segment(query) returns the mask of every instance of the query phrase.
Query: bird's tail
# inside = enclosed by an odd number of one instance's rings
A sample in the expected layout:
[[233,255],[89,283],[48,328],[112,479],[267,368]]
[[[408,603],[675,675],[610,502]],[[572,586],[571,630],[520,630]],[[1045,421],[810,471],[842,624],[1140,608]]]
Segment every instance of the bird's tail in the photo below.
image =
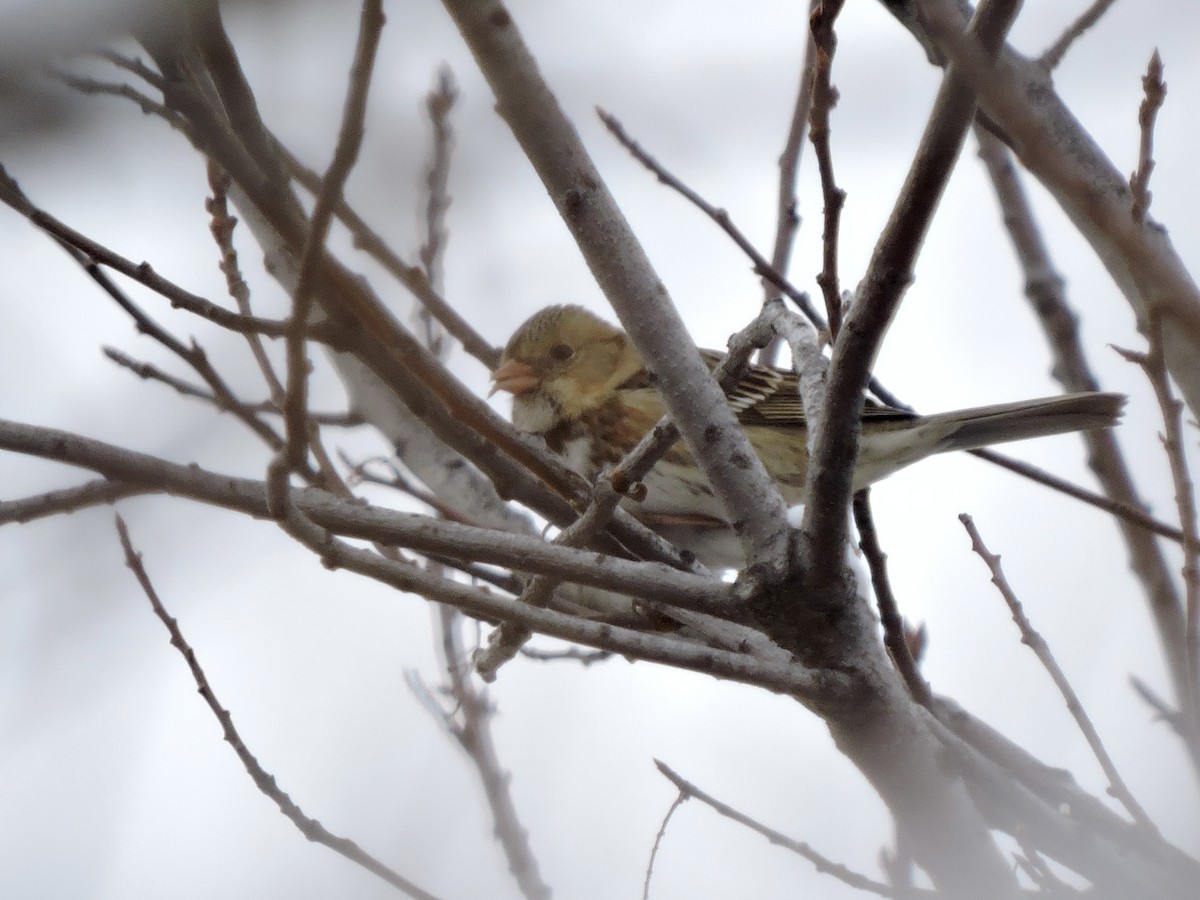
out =
[[1111,427],[1118,419],[1126,400],[1125,395],[1113,393],[1085,392],[1048,398],[983,407],[927,417],[929,423],[945,427],[943,450],[968,450],[992,444],[1064,433]]

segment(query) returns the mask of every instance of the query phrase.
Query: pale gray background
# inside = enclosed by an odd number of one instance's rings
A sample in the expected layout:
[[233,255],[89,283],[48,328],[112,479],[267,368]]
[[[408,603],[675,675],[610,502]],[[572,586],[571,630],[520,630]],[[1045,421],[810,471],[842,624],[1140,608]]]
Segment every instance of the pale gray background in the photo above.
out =
[[[393,896],[384,884],[303,838],[250,783],[122,561],[109,508],[0,532],[0,894],[24,898],[293,898]],[[252,750],[307,812],[445,898],[514,897],[471,769],[403,685],[406,668],[438,680],[425,603],[323,568],[269,525],[162,497],[119,504],[162,597],[181,624]],[[1113,527],[1103,516],[967,457],[945,457],[908,470],[874,491],[877,517],[903,611],[932,631],[925,672],[932,684],[1099,794],[1104,780],[1043,671],[1024,647],[955,517],[970,511],[1085,702],[1130,786],[1173,840],[1200,851],[1195,782],[1166,730],[1129,692],[1129,673],[1166,690],[1156,645]],[[516,661],[495,687],[497,740],[545,876],[563,898],[638,897],[654,833],[675,792],[652,768],[656,756],[738,808],[871,875],[891,829],[880,803],[813,716],[784,698],[620,658],[590,669]],[[743,258],[717,229],[646,173],[605,134],[591,110],[602,105],[678,175],[731,214],[763,249],[773,237],[776,168],[799,73],[806,3],[516,2],[511,10],[700,343],[716,347],[752,315],[760,291]],[[497,344],[534,309],[566,299],[605,309],[558,217],[494,111],[492,99],[440,4],[389,2],[363,157],[348,186],[349,199],[410,258],[419,244],[417,189],[428,141],[420,106],[438,63],[448,62],[460,84],[446,294]],[[52,243],[7,209],[0,209],[0,416],[67,429],[226,472],[261,476],[267,456],[231,419],[116,369],[99,354],[102,343],[172,366]],[[1057,392],[972,144],[952,182],[876,372],[902,397],[930,412]],[[54,128],[5,126],[2,161],[35,201],[81,230],[216,301],[225,297],[203,207],[203,164],[166,126],[113,99],[69,102]],[[1059,91],[1123,171],[1135,166],[1140,78],[1153,47],[1162,49],[1170,93],[1158,127],[1153,210],[1189,261],[1197,244],[1195,7],[1164,1],[1118,4],[1055,74]],[[839,183],[850,192],[843,221],[842,270],[848,288],[860,274],[906,169],[939,78],[910,37],[873,2],[851,2],[841,17],[833,139]],[[309,164],[323,169],[331,153],[358,17],[353,4],[304,2],[231,7],[226,18],[268,122]],[[655,898],[859,896],[695,803],[677,814],[658,857]],[[1160,516],[1172,515],[1171,489],[1156,446],[1157,412],[1139,374],[1104,347],[1139,344],[1127,306],[1063,215],[1033,191],[1105,386],[1133,395],[1121,434]],[[0,5],[7,57],[68,50],[72,40],[101,42],[136,5],[4,3]],[[245,347],[131,285],[130,291],[179,336],[196,335],[253,398],[261,395]],[[795,282],[813,291],[820,250],[820,198],[810,146],[805,152]],[[7,499],[84,480],[84,474],[0,454],[0,495]],[[1029,4],[1013,34],[1016,47],[1038,54],[1085,3]],[[1067,436],[1020,445],[1020,456],[1083,480],[1081,443]],[[283,295],[260,271],[258,251],[243,233],[237,239],[260,313],[284,315]],[[320,364],[313,403],[328,410],[345,403],[337,379]],[[365,428],[330,441],[361,457],[387,448]],[[482,393],[487,373],[458,351],[455,370]],[[407,316],[410,299],[362,261],[375,284]]]

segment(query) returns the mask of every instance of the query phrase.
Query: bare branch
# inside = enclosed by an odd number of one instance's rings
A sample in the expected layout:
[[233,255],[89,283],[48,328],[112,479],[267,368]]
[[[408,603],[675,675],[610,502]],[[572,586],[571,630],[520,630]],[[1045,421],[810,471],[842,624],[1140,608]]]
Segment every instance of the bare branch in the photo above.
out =
[[[431,285],[425,272],[418,266],[405,263],[376,231],[343,200],[338,205],[337,216],[350,232],[355,246],[377,261],[422,303],[445,329],[463,345],[464,349],[490,370],[499,363],[500,351],[484,339]],[[306,167],[283,146],[278,144],[278,150],[294,177],[305,189],[315,194],[321,190],[321,177]]]
[[[241,274],[237,253],[233,245],[233,233],[237,220],[229,213],[226,194],[230,183],[229,176],[210,160],[207,166],[208,179],[213,194],[204,204],[210,216],[210,230],[221,254],[220,269],[226,279],[229,293],[237,305],[240,313],[245,317],[251,317],[250,291]],[[245,337],[267,385],[270,396],[279,409],[284,408],[285,390],[278,378],[268,357],[261,337],[255,333],[246,333]]]
[[[794,243],[801,221],[797,191],[799,169],[811,105],[816,65],[816,49],[810,28],[806,39],[799,84],[786,139],[779,161],[775,238],[771,259],[772,269],[786,277]],[[769,366],[776,366],[782,341],[776,337],[759,355],[759,363]],[[762,279],[766,302],[778,294],[778,289],[768,278]],[[809,14],[810,19],[822,0],[810,0]]]
[[[293,492],[288,506],[304,519],[304,539],[330,565],[340,565],[401,589],[456,606],[468,614],[486,620],[512,620],[550,636],[735,680],[746,681],[802,698],[837,697],[849,687],[845,673],[807,670],[781,651],[769,658],[699,646],[662,635],[646,635],[623,628],[531,607],[515,600],[430,576],[409,565],[396,564],[373,553],[332,543],[332,532],[384,544],[416,544],[419,552],[446,546],[455,554],[469,534],[456,525],[369,507],[311,488]],[[259,481],[212,474],[196,466],[182,466],[67,433],[0,420],[0,448],[87,467],[110,477],[264,518],[271,515],[265,483]],[[630,562],[526,539],[520,546],[500,544],[489,556],[563,575],[570,560],[575,559],[580,569],[567,577],[619,590],[624,578],[628,587],[660,601],[671,591],[654,573],[674,571],[660,564]],[[683,604],[704,605],[696,600],[705,582],[711,590],[729,590],[730,585],[677,573],[696,580],[678,594]],[[488,532],[492,537],[512,542],[522,536]],[[480,558],[487,547],[482,543],[467,552]],[[555,558],[543,568],[536,560],[544,554]]]
[[509,868],[522,892],[530,900],[548,900],[552,892],[542,878],[526,832],[519,819],[509,786],[511,778],[501,765],[493,739],[491,724],[493,709],[486,688],[476,687],[470,680],[470,665],[462,644],[459,614],[449,607],[441,606],[439,612],[443,661],[449,678],[449,694],[456,704],[453,711],[444,713],[444,722],[448,730],[470,758],[482,782],[495,825],[495,830],[509,864]]
[[928,683],[920,673],[899,608],[892,590],[886,567],[886,556],[879,541],[870,505],[870,489],[865,489],[855,494],[853,512],[860,539],[860,546],[869,566],[881,622],[884,630],[884,642],[898,670],[914,699],[923,706],[929,707],[932,700],[932,693]]
[[1151,201],[1149,182],[1154,167],[1153,154],[1153,136],[1156,117],[1165,100],[1166,86],[1162,79],[1163,65],[1159,52],[1155,50],[1149,62],[1146,75],[1142,79],[1144,98],[1139,110],[1140,137],[1138,167],[1130,178],[1130,189],[1133,196],[1131,214],[1135,222],[1144,223]]
[[51,69],[48,74],[53,78],[84,95],[104,95],[122,98],[130,101],[137,105],[144,114],[156,116],[178,130],[186,131],[186,120],[168,108],[132,86],[128,84],[101,81]]
[[1178,514],[1184,536],[1182,573],[1184,586],[1185,608],[1184,644],[1186,649],[1188,683],[1186,691],[1181,698],[1181,706],[1188,711],[1188,739],[1186,743],[1196,769],[1200,774],[1200,528],[1198,524],[1194,485],[1188,467],[1184,449],[1182,412],[1183,404],[1176,399],[1170,385],[1164,359],[1160,320],[1154,319],[1151,324],[1149,353],[1141,354],[1126,350],[1118,350],[1126,359],[1140,365],[1150,381],[1159,404],[1164,423],[1163,445],[1170,466]]
[[708,216],[726,233],[751,261],[754,273],[769,282],[792,301],[818,328],[825,329],[827,325],[806,294],[798,289],[758,251],[744,234],[733,222],[727,211],[714,206],[672,174],[630,136],[616,117],[598,108],[597,113],[610,132],[633,156],[656,176],[660,182],[679,193]]
[[298,470],[306,465],[309,427],[307,417],[307,382],[309,367],[306,336],[317,283],[317,268],[324,255],[324,242],[345,183],[358,156],[363,138],[367,96],[377,49],[384,23],[381,0],[363,0],[358,41],[336,147],[313,211],[301,254],[296,287],[293,293],[293,313],[287,335],[287,387],[284,408],[287,436],[286,456],[291,469]]
[[[429,283],[437,289],[444,283],[441,273],[447,240],[445,219],[450,203],[448,192],[450,154],[453,144],[453,135],[448,116],[457,98],[457,90],[449,69],[443,66],[438,72],[438,84],[427,96],[426,107],[433,130],[432,155],[425,177],[427,193],[425,220],[425,241],[420,250],[419,256]],[[428,306],[421,306],[420,314],[426,329],[426,344],[435,355],[442,356],[441,341],[434,333],[432,312]]]
[[988,566],[994,583],[1009,607],[1011,614],[1022,635],[1022,642],[1029,646],[1051,677],[1109,781],[1109,792],[1121,802],[1139,824],[1157,838],[1160,833],[1123,781],[1081,702],[1058,664],[1044,639],[1034,628],[1024,612],[1021,604],[1007,580],[1000,565],[1000,558],[987,549],[971,517],[962,513],[959,518],[971,538],[972,548]]
[[653,843],[646,870],[643,889],[643,900],[650,900],[650,888],[653,875],[654,867],[658,852],[670,821],[674,814],[688,798],[688,794],[681,790],[672,803],[664,817]]
[[140,554],[134,549],[125,522],[117,515],[116,526],[125,555],[126,564],[134,574],[151,604],[153,610],[170,633],[172,646],[178,650],[186,662],[199,691],[222,727],[224,738],[234,750],[259,790],[277,805],[281,811],[307,839],[326,846],[412,897],[428,900],[438,900],[435,896],[417,886],[365,852],[354,841],[332,834],[318,821],[306,815],[301,809],[278,785],[275,778],[265,770],[249,750],[233,723],[230,713],[219,703],[193,650],[184,637],[175,619],[169,615],[159,598],[142,563]]
[[[1184,539],[1183,533],[1177,528],[1152,517],[1141,507],[1135,507],[1088,490],[1030,464],[987,448],[968,451],[968,453],[1051,489],[1108,513],[1121,521],[1126,522],[1147,533],[1164,537],[1177,543],[1182,543]],[[1089,438],[1096,432],[1085,432],[1082,436]]]
[[[58,241],[65,249],[77,251],[72,256],[92,274],[97,264],[115,270],[168,299],[173,307],[182,309],[213,322],[225,329],[237,332],[249,332],[271,337],[283,337],[288,323],[284,321],[242,316],[187,291],[155,272],[148,262],[135,263],[73,229],[34,205],[4,168],[0,165],[0,200],[24,216],[36,227]],[[311,336],[330,343],[336,343],[334,330],[324,325]]]
[[1091,6],[1073,22],[1053,45],[1044,52],[1037,62],[1049,72],[1058,66],[1075,41],[1079,38],[1101,18],[1115,2],[1115,0],[1094,0]]
[[586,668],[594,664],[604,662],[612,658],[613,654],[606,651],[583,651],[577,648],[571,648],[555,651],[547,650],[526,646],[521,649],[520,654],[525,658],[542,662],[551,662],[564,661],[577,662]]
[[1042,181],[1098,255],[1131,306],[1145,334],[1151,309],[1163,317],[1166,337],[1164,351],[1169,369],[1192,411],[1200,410],[1200,369],[1194,362],[1200,355],[1200,291],[1164,229],[1150,221],[1140,222],[1131,215],[1132,197],[1127,181],[1061,101],[1045,69],[1004,47],[999,65],[973,42],[962,40],[965,12],[956,0],[920,0],[921,22],[905,22],[930,39],[976,91],[981,108],[1032,174]]
[[0,500],[0,524],[16,523],[20,524],[55,515],[73,512],[95,505],[110,504],[125,497],[154,492],[154,489],[107,479],[97,479],[76,487],[48,492],[15,500]]
[[[1180,542],[1183,533],[1150,517],[1111,429],[1087,431],[1082,436],[1089,450],[1089,463],[1108,499],[1080,496],[1079,489],[1063,483],[1054,487],[1118,516],[1118,523],[1135,572],[1143,588],[1179,701],[1187,694],[1187,656],[1183,642],[1184,608],[1160,545],[1150,534],[1159,534]],[[1099,390],[1100,385],[1087,359],[1080,336],[1077,315],[1067,302],[1063,281],[1048,253],[1009,149],[987,131],[977,127],[976,136],[1003,214],[1003,219],[1025,275],[1027,295],[1055,359],[1053,374],[1069,391]],[[989,449],[974,453],[1010,468],[1015,463]]]
[[[819,871],[855,888],[884,897],[894,897],[899,896],[887,885],[870,879],[820,854],[805,842],[797,841],[754,820],[713,797],[685,779],[663,762],[655,759],[655,764],[659,771],[679,789],[681,797],[685,799],[693,797],[712,808],[720,814],[762,835],[774,845],[785,848],[809,861]],[[933,891],[906,892],[905,897],[936,896]]]
[[[878,242],[841,336],[834,344],[823,416],[813,424],[816,430],[806,482],[807,503],[801,528],[801,559],[813,578],[807,588],[821,594],[834,593],[841,570],[841,555],[847,540],[846,508],[856,456],[860,418],[871,368],[885,333],[912,278],[912,267],[974,115],[975,101],[973,89],[953,68],[945,74],[919,147],[887,225]],[[991,57],[1001,45],[1019,4],[1010,0],[985,0],[977,9],[966,38],[973,46],[980,42]]]
[[838,239],[841,213],[847,193],[836,185],[830,141],[830,114],[839,96],[831,81],[832,62],[838,44],[834,24],[845,0],[833,0],[816,6],[810,18],[817,59],[811,115],[810,134],[818,164],[824,201],[823,268],[816,279],[823,292],[831,341],[836,337],[841,325],[841,292],[838,271]]

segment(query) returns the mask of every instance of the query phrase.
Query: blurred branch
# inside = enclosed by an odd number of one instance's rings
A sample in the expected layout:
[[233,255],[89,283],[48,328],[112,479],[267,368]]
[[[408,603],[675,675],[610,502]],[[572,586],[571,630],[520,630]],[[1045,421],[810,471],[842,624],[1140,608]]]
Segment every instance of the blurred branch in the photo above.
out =
[[676,796],[664,817],[654,840],[646,869],[643,887],[643,900],[650,900],[650,892],[655,862],[663,839],[670,821],[674,814],[689,797],[682,789]]
[[433,900],[437,898],[414,884],[365,852],[354,841],[330,833],[320,822],[304,814],[300,807],[278,786],[275,777],[268,773],[249,750],[233,723],[230,713],[220,705],[194,652],[184,637],[176,620],[167,613],[156,592],[142,563],[140,554],[134,549],[125,522],[117,515],[116,526],[125,555],[126,564],[134,574],[156,614],[170,633],[172,646],[180,652],[188,666],[199,692],[221,725],[225,740],[231,746],[259,790],[276,804],[280,810],[300,831],[307,839],[326,846],[412,897]]
[[[771,844],[782,847],[802,857],[814,865],[817,871],[829,875],[854,888],[884,897],[901,897],[887,885],[870,879],[838,863],[834,862],[816,851],[807,843],[795,840],[758,822],[715,798],[681,776],[665,763],[655,759],[655,764],[661,774],[677,787],[683,799],[694,798],[709,806],[721,815],[734,821],[765,837]],[[927,897],[942,896],[937,892],[922,890],[906,892],[905,897]]]
[[109,504],[126,497],[156,492],[151,488],[103,478],[88,482],[77,487],[57,490],[14,500],[0,500],[0,525],[12,523],[22,524],[42,518],[75,511],[100,504]]
[[[171,388],[182,395],[202,400],[214,406],[220,411],[229,411],[231,401],[223,400],[212,392],[161,370],[152,364],[137,360],[117,349],[107,346],[102,348],[104,355],[121,367],[129,370],[142,379],[159,382]],[[315,424],[351,427],[363,424],[361,418],[349,413],[310,412],[309,417]],[[271,400],[255,403],[246,403],[235,399],[232,401],[244,415],[279,414],[282,410]]]
[[1104,803],[1081,789],[1070,771],[1046,765],[986,723],[970,715],[950,699],[936,695],[931,710],[947,731],[944,742],[950,755],[945,758],[965,778],[972,797],[991,826],[1013,835],[1020,831],[1045,854],[1088,878],[1099,896],[1191,898],[1200,873],[1200,862],[1136,823],[1117,815]]
[[[95,280],[100,266],[115,270],[168,299],[172,307],[181,308],[233,332],[250,332],[270,337],[282,337],[286,332],[286,321],[241,316],[187,291],[155,272],[148,262],[135,263],[71,228],[34,205],[4,168],[0,165],[0,201],[22,214],[35,226],[59,242],[85,268]],[[333,344],[337,344],[337,331],[328,327],[314,329],[313,338]]]
[[830,139],[830,115],[839,98],[831,80],[832,64],[837,45],[837,37],[833,26],[845,0],[828,0],[816,6],[810,16],[811,30],[816,49],[816,67],[810,125],[810,136],[818,163],[824,203],[823,267],[816,279],[823,292],[828,320],[828,327],[831,343],[841,327],[842,303],[838,265],[838,252],[840,219],[847,193],[836,185]]
[[[799,168],[813,95],[813,84],[816,68],[816,51],[812,33],[810,28],[806,37],[799,84],[783,150],[779,159],[775,237],[771,260],[772,269],[786,277],[795,240],[801,221],[797,191]],[[759,362],[764,365],[772,366],[776,364],[781,341],[776,339],[760,353]],[[780,290],[767,278],[763,278],[764,300],[768,301]],[[821,0],[810,0],[809,13],[810,18],[820,5]]]
[[1048,71],[1057,67],[1073,44],[1104,15],[1116,0],[1094,0],[1091,6],[1070,25],[1055,43],[1038,58],[1037,63]]
[[469,676],[470,666],[463,646],[457,613],[447,606],[438,607],[443,662],[449,681],[445,691],[453,702],[453,708],[447,709],[432,697],[415,672],[406,672],[406,679],[414,692],[423,697],[426,706],[469,757],[481,780],[495,826],[495,833],[503,849],[511,871],[522,893],[530,900],[548,900],[552,892],[542,878],[526,832],[519,819],[509,786],[512,777],[501,765],[494,743],[491,726],[493,710],[486,688],[475,688]]
[[48,75],[83,95],[98,96],[111,96],[129,100],[139,107],[144,114],[156,116],[181,131],[186,129],[186,120],[163,105],[131,85],[122,83],[106,82],[79,76],[63,71],[51,70]]
[[[500,351],[484,339],[431,285],[425,272],[418,266],[405,263],[376,231],[343,200],[337,208],[337,216],[350,232],[355,246],[377,261],[424,305],[444,328],[463,345],[464,349],[490,370],[499,363]],[[278,144],[278,150],[292,174],[304,188],[315,195],[321,191],[321,177],[306,167],[283,146]]]
[[971,517],[962,513],[959,518],[971,539],[973,551],[984,561],[992,575],[992,580],[1006,602],[1022,636],[1022,642],[1029,646],[1051,677],[1109,781],[1109,793],[1120,801],[1138,823],[1157,839],[1160,835],[1157,828],[1123,781],[1080,700],[1055,659],[1047,643],[1033,627],[1001,568],[999,556],[991,553],[985,545]]
[[752,262],[752,269],[754,273],[771,284],[791,300],[818,328],[825,329],[827,325],[806,294],[797,288],[757,250],[745,235],[734,223],[727,210],[712,205],[699,194],[671,173],[631,137],[617,118],[604,110],[597,109],[600,119],[613,136],[634,158],[655,175],[660,182],[680,194],[716,223],[734,242]]
[[594,664],[604,662],[612,658],[613,654],[606,651],[583,651],[577,648],[570,648],[559,651],[542,650],[538,648],[526,646],[521,649],[521,656],[535,661],[546,662],[566,661],[577,662],[586,668]]
[[1150,178],[1154,167],[1153,152],[1153,135],[1157,115],[1165,100],[1166,86],[1162,79],[1163,63],[1156,49],[1150,59],[1146,75],[1142,79],[1144,98],[1139,110],[1140,136],[1138,166],[1130,178],[1130,189],[1133,196],[1131,214],[1135,221],[1144,224],[1151,203]]
[[[237,253],[233,245],[233,233],[237,220],[229,213],[226,193],[230,184],[230,177],[210,160],[206,168],[212,196],[204,202],[210,217],[210,229],[221,256],[219,267],[226,279],[229,293],[237,305],[240,313],[247,318],[251,315],[250,290],[241,274]],[[261,336],[247,332],[246,340],[268,387],[269,395],[279,409],[284,408],[285,390],[278,378],[268,357]]]
[[[976,104],[973,89],[955,69],[946,71],[918,149],[887,225],[879,238],[840,337],[834,342],[823,414],[816,426],[806,480],[807,503],[800,531],[801,562],[814,577],[805,587],[819,595],[837,596],[841,556],[848,538],[846,510],[857,452],[859,424],[870,371],[886,331],[912,278],[914,262],[973,118]],[[1001,45],[1019,4],[1010,0],[986,0],[977,8],[965,39],[990,58]]]
[[1046,69],[1005,47],[998,66],[990,53],[962,37],[966,15],[957,0],[920,0],[921,20],[901,20],[933,43],[959,76],[974,87],[982,110],[1033,175],[1044,184],[1093,248],[1128,301],[1144,334],[1152,311],[1163,317],[1164,351],[1168,367],[1193,413],[1200,409],[1200,367],[1194,363],[1200,356],[1200,291],[1172,244],[1166,230],[1150,220],[1140,222],[1132,216],[1132,195],[1125,177],[1107,158],[1058,96]]
[[[703,606],[702,591],[717,602],[732,587],[715,580],[679,573],[660,564],[636,563],[551,545],[532,538],[488,531],[472,547],[468,528],[423,517],[369,507],[311,488],[293,492],[285,505],[302,519],[304,541],[330,564],[345,567],[403,590],[459,607],[469,615],[488,620],[512,620],[550,636],[711,675],[754,684],[801,698],[838,698],[849,688],[845,673],[807,670],[780,651],[767,657],[706,647],[665,635],[648,634],[528,606],[508,598],[429,576],[415,567],[394,562],[335,541],[334,532],[386,545],[410,546],[419,552],[447,551],[480,560],[493,559],[588,583],[647,596],[661,603],[673,592],[682,605]],[[183,466],[67,433],[0,420],[0,448],[89,468],[113,478],[262,518],[272,515],[264,482],[209,473],[197,466]],[[679,577],[692,580],[675,592],[668,586]]]
[[[453,145],[453,133],[448,115],[457,99],[457,90],[449,69],[444,66],[439,69],[437,87],[427,95],[426,106],[433,133],[431,159],[427,167],[425,181],[427,193],[425,216],[425,240],[418,255],[430,285],[437,289],[443,286],[442,272],[448,236],[446,229],[446,215],[451,202],[448,192],[451,150]],[[440,338],[434,333],[432,312],[428,306],[421,306],[421,316],[426,328],[426,344],[435,355],[443,356]]]
[[1184,448],[1183,429],[1183,404],[1176,399],[1170,385],[1162,350],[1161,322],[1153,320],[1151,324],[1149,352],[1144,354],[1117,349],[1124,358],[1139,365],[1144,371],[1154,390],[1164,422],[1163,444],[1170,468],[1179,519],[1184,534],[1182,575],[1184,584],[1185,612],[1184,642],[1187,668],[1187,686],[1181,697],[1181,706],[1187,713],[1186,744],[1196,770],[1200,775],[1200,528],[1198,524],[1194,485],[1188,467]]
[[870,488],[855,493],[853,501],[853,515],[860,538],[860,546],[868,563],[884,636],[884,642],[895,665],[914,699],[923,706],[930,707],[933,695],[928,683],[921,674],[906,632],[905,624],[892,590],[886,564],[887,557],[881,546],[875,526],[870,504]]
[[300,255],[296,285],[292,294],[293,312],[286,337],[287,357],[287,386],[284,403],[287,444],[284,452],[290,468],[298,471],[306,465],[309,436],[307,379],[310,366],[307,349],[307,333],[318,280],[317,271],[325,255],[324,243],[345,184],[358,157],[364,134],[367,96],[384,21],[381,0],[363,0],[358,39],[336,147],[311,216]]
[[[1022,460],[1016,459],[987,448],[979,448],[968,453],[1058,492],[1108,513],[1122,523],[1128,523],[1145,532],[1148,540],[1150,535],[1157,535],[1182,544],[1184,537],[1180,529],[1152,517],[1142,508],[1135,507],[1085,489]],[[1112,437],[1105,429],[1079,433],[1086,440],[1097,434]]]
[[[1055,359],[1053,374],[1069,391],[1097,390],[1100,386],[1091,369],[1080,338],[1077,315],[1066,301],[1063,279],[1051,259],[1015,165],[1011,151],[985,129],[975,129],[980,151],[997,195],[1005,224],[1025,276],[1025,291]],[[1182,602],[1162,551],[1151,532],[1179,541],[1183,534],[1147,516],[1147,507],[1136,488],[1112,429],[1087,431],[1082,437],[1089,451],[1089,464],[1113,507],[1109,508],[1093,500],[1086,500],[1114,514],[1129,554],[1133,570],[1142,586],[1179,702],[1187,695],[1187,656],[1183,639],[1185,620]],[[994,451],[986,450],[975,453],[995,457]]]

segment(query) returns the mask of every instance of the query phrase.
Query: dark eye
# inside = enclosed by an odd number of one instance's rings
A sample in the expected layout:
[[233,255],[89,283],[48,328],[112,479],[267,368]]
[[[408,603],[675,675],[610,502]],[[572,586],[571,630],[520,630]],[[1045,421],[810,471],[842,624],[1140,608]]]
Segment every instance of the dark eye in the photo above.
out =
[[574,356],[575,352],[573,347],[565,343],[559,343],[550,348],[550,352],[552,357],[556,360],[561,362],[565,362],[569,360]]

